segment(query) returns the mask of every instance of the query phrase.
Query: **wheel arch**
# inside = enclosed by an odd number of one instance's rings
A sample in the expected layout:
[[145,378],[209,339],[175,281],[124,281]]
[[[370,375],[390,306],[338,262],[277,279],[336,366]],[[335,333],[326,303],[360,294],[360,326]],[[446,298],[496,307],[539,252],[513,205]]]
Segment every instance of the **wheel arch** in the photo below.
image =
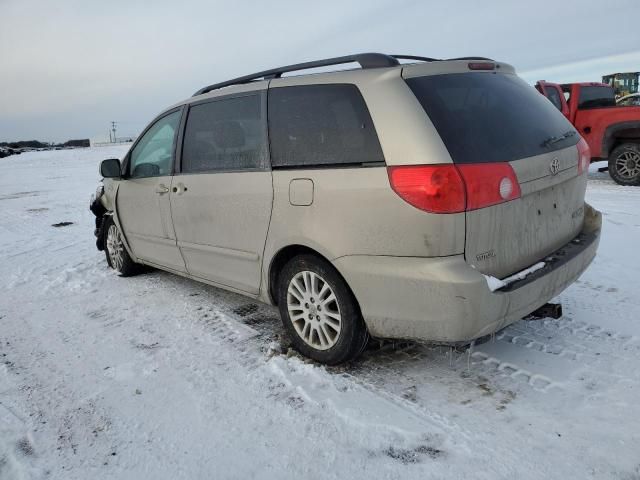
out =
[[621,122],[608,126],[603,136],[601,154],[602,158],[608,158],[615,147],[623,143],[640,143],[640,121],[629,121],[627,122]]
[[360,308],[359,301],[345,277],[336,266],[328,257],[317,250],[306,245],[300,244],[293,244],[283,247],[277,251],[270,261],[267,275],[268,283],[268,294],[270,302],[274,305],[278,304],[277,294],[276,290],[278,282],[279,275],[288,261],[298,255],[305,254],[313,255],[325,261],[331,265],[342,279],[355,300],[359,310]]
[[[107,219],[111,220],[117,227],[120,231],[121,237],[125,248],[127,252],[132,259],[137,262],[139,261],[133,252],[129,245],[128,240],[124,231],[120,223],[116,212],[112,211],[106,211],[103,216],[104,220],[103,226],[106,224]],[[103,237],[103,241],[106,243],[107,230],[106,229],[102,231]]]

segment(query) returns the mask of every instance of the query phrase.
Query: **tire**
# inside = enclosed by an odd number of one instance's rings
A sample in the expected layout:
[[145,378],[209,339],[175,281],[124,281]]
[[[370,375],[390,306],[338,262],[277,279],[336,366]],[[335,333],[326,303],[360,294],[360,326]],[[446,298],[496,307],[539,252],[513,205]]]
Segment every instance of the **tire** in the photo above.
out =
[[640,144],[634,143],[626,143],[618,146],[611,152],[608,163],[610,176],[617,184],[628,186],[640,186]]
[[113,220],[111,216],[106,216],[103,224],[104,244],[105,248],[104,250],[108,265],[113,269],[121,276],[126,277],[135,275],[141,272],[141,266],[133,261],[129,255],[123,243],[121,233],[118,227]]
[[281,318],[296,350],[309,358],[328,365],[336,365],[354,359],[363,351],[369,338],[357,301],[344,280],[330,263],[319,257],[307,254],[294,257],[285,265],[278,278],[278,302]]

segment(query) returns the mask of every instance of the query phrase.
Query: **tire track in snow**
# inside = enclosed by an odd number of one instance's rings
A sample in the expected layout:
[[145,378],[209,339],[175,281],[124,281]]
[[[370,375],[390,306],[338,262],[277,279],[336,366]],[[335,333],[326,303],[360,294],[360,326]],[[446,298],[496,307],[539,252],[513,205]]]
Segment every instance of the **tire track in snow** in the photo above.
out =
[[498,338],[509,343],[515,343],[523,346],[555,355],[563,356],[573,360],[597,362],[606,357],[624,360],[634,359],[640,357],[640,344],[637,338],[610,329],[606,329],[565,316],[557,320],[524,320],[511,325],[498,334]]
[[[330,407],[347,423],[355,421],[362,428],[379,429],[379,424],[364,417],[357,419],[351,418],[353,403],[350,397],[366,398],[370,406],[379,404],[387,413],[386,421],[381,420],[387,429],[393,430],[404,424],[403,431],[412,434],[413,441],[424,444],[424,432],[438,439],[429,441],[429,447],[438,450],[445,440],[458,444],[456,448],[468,452],[472,451],[473,435],[451,419],[432,412],[423,405],[418,405],[375,385],[356,374],[350,373],[346,370],[326,368],[291,351],[285,355],[280,353],[282,346],[274,347],[274,341],[284,330],[275,328],[272,322],[259,322],[266,318],[279,321],[272,316],[277,312],[273,307],[248,303],[242,296],[239,302],[233,301],[223,304],[217,299],[215,307],[199,305],[191,308],[193,314],[220,345],[231,346],[238,355],[235,361],[248,370],[264,375],[265,369],[272,374],[266,378],[273,395],[295,408],[299,406],[299,396],[324,408]],[[312,376],[313,380],[306,379],[300,375],[300,369]],[[333,391],[333,395],[327,396],[326,387]],[[340,400],[336,405],[336,395]]]

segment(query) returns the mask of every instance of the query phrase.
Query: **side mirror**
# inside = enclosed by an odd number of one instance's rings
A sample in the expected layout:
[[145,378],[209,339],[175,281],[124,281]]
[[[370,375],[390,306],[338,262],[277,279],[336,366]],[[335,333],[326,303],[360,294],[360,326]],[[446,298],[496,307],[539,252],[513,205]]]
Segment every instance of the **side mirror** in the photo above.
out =
[[121,169],[120,160],[111,158],[113,159],[107,159],[102,161],[100,165],[100,175],[105,178],[117,178],[121,177]]

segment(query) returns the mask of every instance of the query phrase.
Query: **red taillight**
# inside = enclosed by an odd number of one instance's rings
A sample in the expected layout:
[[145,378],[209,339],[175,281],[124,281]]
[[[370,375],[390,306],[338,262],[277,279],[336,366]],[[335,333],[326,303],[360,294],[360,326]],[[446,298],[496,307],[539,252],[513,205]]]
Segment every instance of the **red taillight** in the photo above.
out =
[[388,167],[388,173],[392,189],[408,203],[420,209],[434,213],[455,213],[482,208],[512,200],[520,197],[520,187],[514,172],[509,163],[458,164],[449,164]]
[[388,168],[388,173],[392,189],[403,199],[408,203],[422,210],[435,213],[457,213],[465,210],[465,190],[463,181],[455,165],[451,164],[438,165],[402,166]]
[[577,145],[578,153],[578,174],[580,175],[588,171],[590,163],[591,158],[590,149],[586,141],[582,137]]
[[461,173],[466,186],[467,200],[466,210],[473,210],[486,207],[519,198],[521,194],[520,187],[512,167],[507,163],[482,163],[478,164],[462,164],[457,166]]

